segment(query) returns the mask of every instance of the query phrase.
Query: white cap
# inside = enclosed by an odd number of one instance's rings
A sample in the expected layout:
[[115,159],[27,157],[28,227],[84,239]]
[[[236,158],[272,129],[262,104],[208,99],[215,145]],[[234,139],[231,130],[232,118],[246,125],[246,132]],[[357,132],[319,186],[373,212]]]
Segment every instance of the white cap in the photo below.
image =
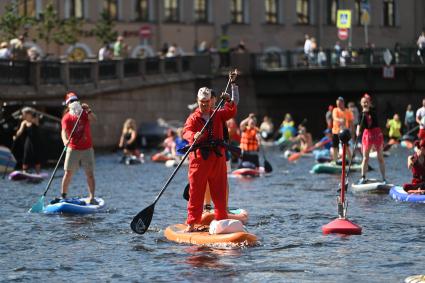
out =
[[199,89],[198,92],[197,96],[198,100],[209,99],[211,98],[211,91],[210,89],[206,87],[203,87]]

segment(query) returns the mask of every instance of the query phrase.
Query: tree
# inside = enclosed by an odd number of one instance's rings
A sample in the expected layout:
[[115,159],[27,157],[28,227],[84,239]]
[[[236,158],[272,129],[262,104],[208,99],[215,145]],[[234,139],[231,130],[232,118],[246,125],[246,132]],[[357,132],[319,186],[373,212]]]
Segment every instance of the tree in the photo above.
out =
[[49,54],[49,46],[52,41],[60,43],[60,30],[61,22],[58,17],[58,14],[51,2],[49,2],[45,8],[40,14],[39,17],[40,19],[37,21],[36,28],[38,34],[38,38],[45,42],[46,49],[46,53]]
[[118,34],[118,32],[114,30],[115,23],[114,22],[111,18],[108,12],[104,9],[101,13],[101,18],[96,24],[92,31],[100,43],[101,42],[103,44],[106,43],[114,42]]
[[18,1],[13,1],[12,3],[5,6],[5,10],[4,14],[0,16],[0,31],[5,39],[9,40],[17,37],[21,34],[23,34],[26,28],[33,23],[32,19],[26,16],[21,16],[17,13],[18,7],[17,8]]

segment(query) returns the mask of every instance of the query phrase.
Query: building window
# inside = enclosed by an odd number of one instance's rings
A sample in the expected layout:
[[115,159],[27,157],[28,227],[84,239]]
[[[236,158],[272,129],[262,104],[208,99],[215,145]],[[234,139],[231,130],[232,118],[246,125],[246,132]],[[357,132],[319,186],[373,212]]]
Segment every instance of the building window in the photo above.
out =
[[297,23],[300,24],[310,24],[310,1],[308,0],[297,0],[296,5],[297,19]]
[[395,27],[395,10],[396,8],[395,4],[395,0],[384,0],[383,5],[383,16],[384,23],[383,21],[384,26],[389,27]]
[[245,22],[245,9],[244,0],[231,0],[230,6],[231,14],[231,23],[237,24],[241,24]]
[[84,18],[85,15],[84,10],[84,5],[85,0],[71,0],[70,11],[70,17],[80,18]]
[[117,0],[104,0],[103,8],[107,13],[110,19],[117,20],[118,18],[118,5]]
[[196,22],[201,22],[205,23],[208,22],[208,0],[195,0],[194,3],[195,21]]
[[358,26],[362,25],[361,21],[362,15],[361,2],[363,0],[355,0],[355,11],[356,19],[356,23]]
[[271,24],[277,24],[279,21],[279,0],[265,0],[265,9],[266,23]]
[[327,0],[327,24],[330,25],[336,25],[337,13],[337,12],[339,8],[339,0]]
[[136,16],[136,20],[139,21],[145,22],[149,21],[149,0],[136,0],[135,2],[136,8],[135,6]]
[[164,0],[164,9],[165,21],[170,22],[178,22],[180,18],[179,7],[179,0]]
[[36,11],[35,0],[22,0],[18,1],[18,12],[19,16],[35,17],[36,15]]

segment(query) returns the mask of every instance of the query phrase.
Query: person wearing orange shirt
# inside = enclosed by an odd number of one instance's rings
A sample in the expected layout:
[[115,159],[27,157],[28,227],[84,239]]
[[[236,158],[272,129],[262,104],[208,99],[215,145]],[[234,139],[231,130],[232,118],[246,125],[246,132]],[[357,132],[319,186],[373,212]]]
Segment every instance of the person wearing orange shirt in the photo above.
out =
[[[332,130],[332,149],[333,161],[336,162],[338,158],[339,144],[340,143],[338,134],[345,129],[349,129],[352,133],[354,129],[353,124],[354,119],[352,112],[345,107],[344,97],[338,97],[336,101],[336,107],[333,109],[332,114],[333,125]],[[351,156],[349,149],[347,149],[348,156]]]
[[256,119],[255,114],[251,113],[249,116],[240,123],[240,127],[242,134],[241,136],[240,147],[242,151],[241,159],[241,163],[240,167],[244,167],[243,164],[245,162],[249,162],[254,164],[257,169],[259,166],[259,158],[258,154],[259,148],[259,135],[258,137],[259,130],[256,125]]

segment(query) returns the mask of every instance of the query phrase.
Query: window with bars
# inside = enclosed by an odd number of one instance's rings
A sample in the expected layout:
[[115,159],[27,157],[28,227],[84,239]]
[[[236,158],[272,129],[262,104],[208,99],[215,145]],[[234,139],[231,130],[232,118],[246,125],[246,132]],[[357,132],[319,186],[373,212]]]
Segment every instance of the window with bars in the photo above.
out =
[[36,5],[35,0],[19,0],[18,3],[17,8],[18,6],[18,12],[19,16],[35,17],[36,15]]
[[194,3],[194,10],[195,22],[199,22],[204,23],[208,22],[208,0],[195,0]]
[[136,6],[135,7],[136,16],[135,20],[138,21],[145,22],[149,21],[149,0],[136,0],[135,3]]
[[70,17],[80,18],[84,18],[85,14],[84,8],[85,0],[71,0],[70,11]]
[[396,11],[396,7],[395,0],[384,0],[383,3],[383,25],[387,27],[395,27],[396,25],[396,16],[395,18]]
[[245,13],[244,0],[231,0],[230,6],[231,14],[231,23],[236,24],[241,24],[245,22],[244,15],[245,17]]
[[117,20],[118,18],[118,1],[116,0],[104,0],[103,5],[104,10],[107,12],[110,19]]
[[265,15],[266,23],[271,24],[275,24],[279,23],[279,0],[265,0]]
[[299,24],[306,24],[304,25],[310,24],[310,0],[297,0],[296,4],[297,22]]
[[180,20],[179,5],[179,0],[164,0],[164,20],[167,22],[177,22]]
[[330,25],[336,25],[337,15],[337,11],[339,8],[339,0],[327,0],[327,8],[326,6],[327,12],[327,24]]

